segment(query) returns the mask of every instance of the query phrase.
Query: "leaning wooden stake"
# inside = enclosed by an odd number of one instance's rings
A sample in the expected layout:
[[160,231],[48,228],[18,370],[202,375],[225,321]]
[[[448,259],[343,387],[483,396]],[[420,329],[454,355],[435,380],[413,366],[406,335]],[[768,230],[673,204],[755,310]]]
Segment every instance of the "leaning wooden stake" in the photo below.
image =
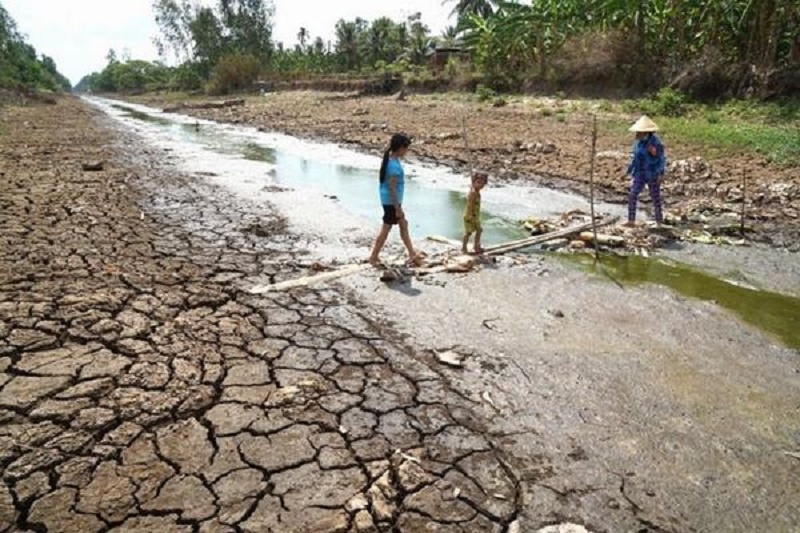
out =
[[462,116],[462,133],[464,141],[466,156],[467,157],[470,175],[470,180],[474,173],[474,163],[471,150],[469,144],[468,140],[467,125],[466,116]]
[[746,236],[746,212],[747,190],[747,173],[746,169],[743,169],[742,180],[742,207],[741,214],[740,231],[743,238],[747,237]]
[[596,220],[595,215],[595,198],[594,177],[596,153],[597,129],[597,116],[593,114],[591,155],[590,162],[590,208],[594,241],[595,257],[596,262],[600,261],[599,249],[599,245]]

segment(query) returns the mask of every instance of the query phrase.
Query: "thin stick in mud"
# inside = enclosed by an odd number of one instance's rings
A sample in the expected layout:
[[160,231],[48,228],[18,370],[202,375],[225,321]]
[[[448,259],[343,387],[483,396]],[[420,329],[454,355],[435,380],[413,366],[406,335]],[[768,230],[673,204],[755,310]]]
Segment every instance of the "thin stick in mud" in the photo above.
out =
[[474,174],[474,163],[471,150],[468,142],[467,123],[466,116],[462,116],[462,133],[464,141],[466,155],[471,179]]
[[741,214],[740,229],[741,235],[744,239],[746,236],[746,213],[747,191],[747,172],[746,168],[743,168],[742,173],[742,205]]
[[595,263],[600,261],[597,227],[595,212],[595,193],[594,180],[596,153],[597,133],[597,116],[592,114],[592,137],[590,163],[590,210],[592,225],[595,253]]

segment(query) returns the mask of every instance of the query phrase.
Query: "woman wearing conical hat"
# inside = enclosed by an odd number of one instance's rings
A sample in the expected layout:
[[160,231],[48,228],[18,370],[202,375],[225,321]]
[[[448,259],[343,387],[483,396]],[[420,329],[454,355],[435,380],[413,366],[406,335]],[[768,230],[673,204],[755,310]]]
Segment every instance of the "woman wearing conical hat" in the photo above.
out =
[[662,205],[660,187],[666,166],[666,158],[664,146],[655,132],[660,128],[647,116],[642,116],[629,130],[637,135],[630,164],[627,171],[632,180],[628,208],[628,225],[632,227],[635,223],[638,199],[646,184],[652,200],[655,219],[658,224],[663,223]]

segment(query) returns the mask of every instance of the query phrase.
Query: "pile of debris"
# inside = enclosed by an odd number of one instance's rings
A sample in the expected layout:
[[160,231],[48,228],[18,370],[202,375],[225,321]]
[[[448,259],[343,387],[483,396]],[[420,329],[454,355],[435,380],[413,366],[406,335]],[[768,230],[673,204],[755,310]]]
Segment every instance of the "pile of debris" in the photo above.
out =
[[[621,254],[649,255],[651,251],[664,247],[676,241],[723,245],[745,245],[746,241],[741,236],[740,218],[733,213],[724,213],[718,216],[698,219],[694,222],[681,214],[670,214],[665,217],[665,224],[659,226],[653,222],[639,223],[632,227],[621,224],[606,226],[597,231],[597,245],[602,251]],[[545,218],[531,217],[521,221],[522,226],[533,236],[544,235],[572,227],[591,223],[591,215],[578,209],[553,218]],[[595,235],[590,229],[571,236],[554,239],[541,244],[541,248],[548,251],[577,252],[595,248]]]

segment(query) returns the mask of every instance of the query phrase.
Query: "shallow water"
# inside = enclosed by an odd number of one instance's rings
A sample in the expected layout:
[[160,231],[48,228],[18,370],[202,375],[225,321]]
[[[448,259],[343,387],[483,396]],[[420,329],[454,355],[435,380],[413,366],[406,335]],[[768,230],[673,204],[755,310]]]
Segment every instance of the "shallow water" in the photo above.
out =
[[743,320],[778,337],[787,345],[800,350],[800,298],[793,297],[756,289],[718,278],[682,264],[655,258],[603,256],[598,267],[591,256],[571,256],[584,267],[598,274],[611,277],[615,281],[624,285],[634,285],[646,283],[656,284],[668,287],[684,296],[713,302],[735,313]]
[[[329,144],[313,142],[275,133],[258,131],[253,128],[215,123],[135,105],[90,97],[90,102],[137,131],[155,145],[169,150],[187,170],[209,176],[248,199],[275,202],[290,218],[324,237],[334,256],[345,255],[340,238],[343,233],[369,235],[379,226],[382,212],[378,196],[377,171],[381,159]],[[652,283],[668,287],[683,295],[713,302],[736,313],[745,321],[774,334],[791,347],[800,348],[800,299],[738,285],[680,264],[655,258],[629,257],[604,257],[601,270],[592,266],[592,260],[579,257],[576,261],[624,284]],[[431,234],[460,239],[468,179],[445,168],[407,162],[406,204],[413,234],[418,240]],[[484,245],[519,238],[523,234],[514,220],[529,215],[545,217],[573,209],[588,209],[586,201],[580,197],[537,187],[505,186],[485,189],[483,203]],[[623,208],[601,204],[599,210],[619,214]]]
[[[192,159],[196,163],[204,158],[213,159],[223,156],[241,159],[255,164],[239,175],[244,180],[261,180],[265,186],[282,187],[308,191],[308,201],[313,202],[319,194],[338,200],[349,213],[379,224],[382,213],[377,190],[377,168],[381,162],[378,158],[352,153],[352,158],[343,157],[338,147],[308,142],[307,157],[294,147],[290,147],[277,135],[182,117],[143,107],[97,99],[90,100],[119,118],[140,124],[141,132],[157,141],[166,139],[193,149]],[[466,178],[448,174],[445,170],[407,163],[407,180],[404,200],[409,214],[412,233],[418,237],[437,235],[458,239],[462,232],[462,219],[468,188]],[[490,188],[484,192],[484,207],[482,215],[485,244],[519,238],[523,233],[510,215],[497,216],[493,211],[502,207],[504,213],[516,213],[519,217],[539,211],[536,202],[516,202],[506,197],[494,201],[485,199],[494,192]],[[554,195],[558,200],[550,211],[556,213],[566,200],[562,194],[543,189],[540,195]],[[460,190],[450,188],[459,177]],[[227,172],[237,172],[233,166]]]

